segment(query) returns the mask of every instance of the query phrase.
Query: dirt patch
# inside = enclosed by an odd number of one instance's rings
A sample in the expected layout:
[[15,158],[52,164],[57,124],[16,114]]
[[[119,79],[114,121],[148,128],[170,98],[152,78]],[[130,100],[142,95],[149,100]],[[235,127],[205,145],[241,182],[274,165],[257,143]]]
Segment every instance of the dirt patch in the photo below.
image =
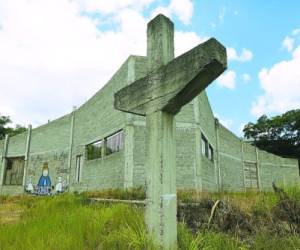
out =
[[239,239],[251,248],[253,245],[257,236],[261,234],[265,234],[272,238],[278,237],[284,239],[291,237],[300,237],[300,200],[294,198],[282,189],[274,188],[274,193],[267,194],[261,193],[256,194],[257,197],[247,194],[245,196],[248,200],[248,204],[243,202],[244,206],[239,205],[242,197],[238,195],[231,200],[224,197],[213,197],[198,198],[197,202],[189,202],[179,203],[178,208],[178,221],[186,224],[194,233],[203,232],[209,230],[227,234]]
[[[251,216],[234,206],[227,202],[223,201],[218,201],[209,199],[205,199],[195,203],[179,204],[178,209],[178,221],[186,223],[191,230],[195,233],[206,229],[210,229],[222,232],[231,233],[243,237],[244,234],[249,234],[253,233],[254,229],[251,223]],[[216,206],[214,212],[213,207],[216,203]]]
[[24,208],[18,204],[13,202],[6,202],[8,203],[0,204],[0,224],[11,224],[19,222],[23,213],[24,213]]

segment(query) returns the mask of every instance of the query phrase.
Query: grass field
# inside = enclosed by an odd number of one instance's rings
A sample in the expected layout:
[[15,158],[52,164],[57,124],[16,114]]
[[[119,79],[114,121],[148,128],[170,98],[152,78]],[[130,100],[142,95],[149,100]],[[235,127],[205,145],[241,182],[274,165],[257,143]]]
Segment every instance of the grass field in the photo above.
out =
[[[115,198],[123,198],[140,199],[144,197],[141,190],[135,190],[124,194],[124,191],[113,190],[87,194],[66,194],[54,197],[0,197],[0,249],[6,250],[13,249],[23,250],[48,249],[58,250],[70,249],[159,249],[151,237],[147,235],[144,220],[143,208],[121,204],[89,204],[87,197],[92,196]],[[222,250],[231,249],[281,249],[300,249],[300,238],[297,232],[292,233],[288,230],[286,234],[277,233],[269,230],[272,222],[249,236],[242,236],[234,231],[219,230],[218,228],[205,228],[197,232],[192,231],[188,223],[181,221],[178,225],[178,243],[179,249],[218,249]],[[261,217],[250,217],[262,213],[268,222],[268,216],[280,202],[279,198],[273,193],[258,193],[254,192],[243,194],[238,193],[216,194],[209,194],[190,192],[185,191],[178,194],[180,201],[200,201],[206,199],[223,200],[242,211],[245,216],[256,219]],[[300,202],[300,189],[294,188],[286,191],[294,201]],[[289,228],[289,223],[286,221],[282,224]]]

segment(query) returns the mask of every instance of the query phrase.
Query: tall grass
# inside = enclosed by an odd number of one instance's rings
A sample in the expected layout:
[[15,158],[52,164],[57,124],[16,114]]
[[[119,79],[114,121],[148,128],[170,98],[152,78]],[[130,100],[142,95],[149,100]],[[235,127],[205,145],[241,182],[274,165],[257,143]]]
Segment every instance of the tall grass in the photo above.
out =
[[113,199],[132,200],[144,200],[146,197],[146,191],[144,187],[140,186],[141,187],[136,187],[125,189],[106,189],[98,191],[92,191],[82,193],[83,196],[89,198],[102,198]]
[[233,237],[222,233],[213,232],[209,231],[200,232],[196,235],[193,235],[189,230],[184,223],[178,223],[178,243],[179,249],[186,250],[196,250],[200,249],[207,250],[240,250],[249,249],[244,244],[239,241],[239,239]]
[[[0,250],[29,250],[42,249],[57,250],[106,249],[110,250],[119,249],[143,249],[148,250],[159,249],[152,237],[147,234],[144,218],[143,208],[122,204],[115,205],[101,204],[91,204],[86,201],[90,197],[125,199],[144,199],[145,193],[142,188],[131,190],[107,190],[99,192],[87,193],[81,195],[73,194],[68,194],[52,197],[0,197],[0,202],[5,204],[2,208],[22,210],[21,217],[17,217],[12,223],[1,223],[1,212],[0,216]],[[256,192],[238,193],[201,193],[193,191],[179,191],[178,196],[179,202],[196,202],[204,199],[223,200],[246,212],[253,220],[264,219],[263,223],[254,223],[254,225],[264,225],[262,229],[252,235],[247,235],[248,238],[239,237],[234,233],[217,231],[216,229],[204,230],[193,234],[185,223],[178,223],[178,249],[194,250],[198,249],[211,250],[234,250],[257,249],[261,250],[300,249],[300,240],[298,235],[287,235],[273,234],[268,230],[272,223],[265,224],[271,216],[272,208],[278,204],[279,198],[273,193]],[[292,187],[284,189],[288,196],[296,201],[300,201],[300,187]]]
[[152,240],[146,233],[143,215],[143,211],[137,208],[132,208],[126,205],[116,205],[108,206],[106,205],[90,206],[83,205],[81,197],[68,194],[62,196],[43,198],[37,200],[27,201],[25,205],[31,207],[24,212],[21,222],[16,224],[6,225],[0,225],[0,249],[7,250],[14,249],[28,249],[32,250],[39,249],[61,250],[68,249],[157,249]]

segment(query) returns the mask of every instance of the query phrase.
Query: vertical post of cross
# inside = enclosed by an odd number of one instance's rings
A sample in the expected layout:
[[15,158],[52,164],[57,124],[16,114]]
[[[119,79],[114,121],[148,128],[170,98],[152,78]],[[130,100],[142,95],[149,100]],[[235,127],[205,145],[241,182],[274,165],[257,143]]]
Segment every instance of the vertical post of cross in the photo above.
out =
[[[163,249],[176,249],[177,233],[177,226],[176,213],[177,209],[176,188],[175,144],[175,126],[174,115],[160,110],[146,114],[146,160],[147,182],[147,193],[148,205],[147,203],[145,218],[148,229],[159,242]],[[148,71],[150,72],[166,64],[174,58],[174,25],[168,18],[162,15],[159,15],[148,24],[147,35],[147,47]]]

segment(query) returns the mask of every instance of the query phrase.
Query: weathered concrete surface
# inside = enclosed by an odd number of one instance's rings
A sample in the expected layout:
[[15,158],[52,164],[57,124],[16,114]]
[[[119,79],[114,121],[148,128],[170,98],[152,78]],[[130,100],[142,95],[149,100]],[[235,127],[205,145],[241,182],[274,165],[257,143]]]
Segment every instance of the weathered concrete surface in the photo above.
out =
[[181,107],[189,102],[201,92],[227,68],[226,49],[216,39],[210,39],[165,65],[151,72],[145,77],[126,87],[119,91],[115,95],[115,108],[122,111],[142,115],[160,110],[162,110],[175,115],[180,111]]
[[[42,166],[45,161],[49,163],[50,175],[54,186],[59,175],[66,181],[69,174],[71,191],[97,190],[107,188],[120,188],[134,186],[144,186],[146,178],[145,151],[146,126],[145,117],[123,113],[114,109],[114,93],[131,83],[146,76],[148,60],[143,56],[129,56],[103,88],[97,92],[94,96],[75,111],[74,134],[70,174],[68,165],[70,148],[70,141],[71,113],[32,130],[28,160],[28,170],[25,176],[26,180],[31,177],[36,185],[41,174]],[[242,160],[256,162],[255,148],[244,141],[242,153],[240,139],[223,126],[216,127],[214,117],[207,97],[204,91],[191,102],[182,107],[181,111],[175,116],[176,136],[176,181],[177,189],[195,189],[209,191],[218,191],[217,173],[220,169],[220,189],[230,191],[244,191]],[[299,173],[297,160],[284,158],[258,150],[258,157],[260,164],[260,177],[262,190],[271,189],[272,181],[289,185],[299,184]],[[97,160],[86,160],[85,145],[96,140],[103,138],[123,128],[125,132],[125,148],[119,152]],[[5,140],[0,140],[0,173],[5,171],[4,167],[5,157],[20,156],[25,156],[28,132],[11,137],[8,144],[7,154],[5,150]],[[215,162],[211,161],[201,154],[201,135],[205,135],[215,151]],[[0,194],[18,194],[24,191],[24,186],[3,186],[0,182]],[[76,155],[83,155],[81,183],[76,182]],[[131,126],[132,129],[127,130],[125,126]],[[131,136],[127,137],[127,133],[133,135],[133,142]],[[217,133],[219,138],[217,143]],[[133,160],[133,165],[129,164]],[[128,138],[130,142],[126,142]]]
[[174,25],[169,19],[159,14],[148,25],[148,51],[148,75],[115,93],[115,108],[122,111],[146,116],[146,155],[147,203],[145,216],[148,229],[164,249],[176,249],[177,233],[176,210],[177,206],[176,191],[175,116],[180,110],[182,106],[188,103],[202,91],[217,77],[226,69],[227,65],[226,49],[213,38],[174,60]]
[[174,58],[174,25],[172,21],[164,16],[160,14],[153,19],[148,23],[147,30],[147,64],[148,72],[155,70],[159,67],[168,63]]
[[146,162],[147,184],[146,189],[148,202],[146,207],[145,218],[148,229],[161,244],[166,249],[176,249],[177,234],[176,205],[177,207],[176,190],[176,179],[175,146],[175,127],[173,115],[161,111],[157,111],[146,116]]

